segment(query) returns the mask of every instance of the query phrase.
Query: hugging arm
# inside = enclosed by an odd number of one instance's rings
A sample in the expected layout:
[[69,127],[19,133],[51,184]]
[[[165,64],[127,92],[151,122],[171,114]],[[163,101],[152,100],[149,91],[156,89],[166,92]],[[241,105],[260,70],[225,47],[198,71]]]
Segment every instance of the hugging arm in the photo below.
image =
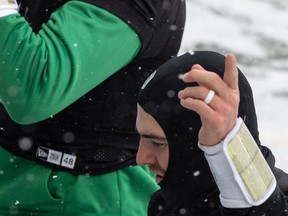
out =
[[15,9],[15,4],[0,18],[0,99],[13,120],[21,124],[27,124],[46,119],[62,110],[126,65],[137,55],[141,47],[141,43],[139,37],[131,27],[121,19],[108,11],[94,5],[81,1],[69,1],[61,7],[54,11],[47,22],[43,23],[42,27],[38,33],[34,33],[28,23]]

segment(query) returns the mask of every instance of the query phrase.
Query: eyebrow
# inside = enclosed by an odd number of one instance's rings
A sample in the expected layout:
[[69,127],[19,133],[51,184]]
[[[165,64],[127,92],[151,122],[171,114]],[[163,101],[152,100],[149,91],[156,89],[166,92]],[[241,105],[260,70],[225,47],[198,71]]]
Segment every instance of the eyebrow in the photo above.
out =
[[162,140],[166,140],[166,138],[164,137],[153,134],[140,134],[141,137],[146,138],[153,139]]
[[135,129],[140,136],[144,138],[155,139],[162,140],[166,140],[166,137],[159,136],[155,134],[147,134],[149,133],[145,134],[141,134],[138,130],[136,126]]

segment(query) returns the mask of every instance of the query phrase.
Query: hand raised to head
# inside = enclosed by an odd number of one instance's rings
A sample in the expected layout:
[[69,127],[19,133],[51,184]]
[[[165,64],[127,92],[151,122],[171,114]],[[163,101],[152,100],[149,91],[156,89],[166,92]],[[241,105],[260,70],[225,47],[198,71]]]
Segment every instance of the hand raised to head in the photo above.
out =
[[221,141],[235,125],[238,113],[239,101],[238,76],[238,72],[236,64],[236,59],[233,53],[227,55],[225,62],[225,67],[224,78],[222,79],[215,73],[212,71],[207,71],[199,65],[193,65],[190,71],[183,75],[183,81],[188,83],[193,82],[197,82],[200,86],[192,87],[188,87],[179,92],[178,97],[180,98],[180,102],[183,107],[190,109],[196,112],[200,115],[202,126],[199,132],[199,142],[203,145],[215,145]]

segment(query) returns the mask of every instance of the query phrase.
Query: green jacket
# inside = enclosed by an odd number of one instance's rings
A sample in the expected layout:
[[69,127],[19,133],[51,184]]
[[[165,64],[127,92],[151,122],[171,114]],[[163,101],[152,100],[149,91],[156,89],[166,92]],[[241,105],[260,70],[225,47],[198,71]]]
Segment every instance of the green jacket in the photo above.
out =
[[[24,18],[17,14],[0,18],[0,99],[11,117],[16,122],[22,124],[37,122],[57,113],[72,103],[131,61],[139,51],[141,47],[141,43],[136,33],[124,22],[116,16],[98,7],[79,1],[70,1],[64,5],[62,9],[53,13],[48,23],[45,23],[39,33],[35,34]],[[81,20],[82,26],[73,25]],[[86,41],[94,41],[94,43],[86,43]]]

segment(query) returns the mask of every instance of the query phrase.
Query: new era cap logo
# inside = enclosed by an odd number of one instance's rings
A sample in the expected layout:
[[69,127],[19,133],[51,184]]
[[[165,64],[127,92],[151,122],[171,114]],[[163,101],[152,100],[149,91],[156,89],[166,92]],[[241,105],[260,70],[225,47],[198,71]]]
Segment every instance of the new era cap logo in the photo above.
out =
[[38,147],[36,154],[37,159],[38,158],[47,159],[49,151],[48,149],[43,149],[45,148]]
[[51,149],[46,148],[41,146],[37,147],[36,158],[47,162],[72,169],[74,169],[75,164],[77,156],[69,154],[58,151]]

